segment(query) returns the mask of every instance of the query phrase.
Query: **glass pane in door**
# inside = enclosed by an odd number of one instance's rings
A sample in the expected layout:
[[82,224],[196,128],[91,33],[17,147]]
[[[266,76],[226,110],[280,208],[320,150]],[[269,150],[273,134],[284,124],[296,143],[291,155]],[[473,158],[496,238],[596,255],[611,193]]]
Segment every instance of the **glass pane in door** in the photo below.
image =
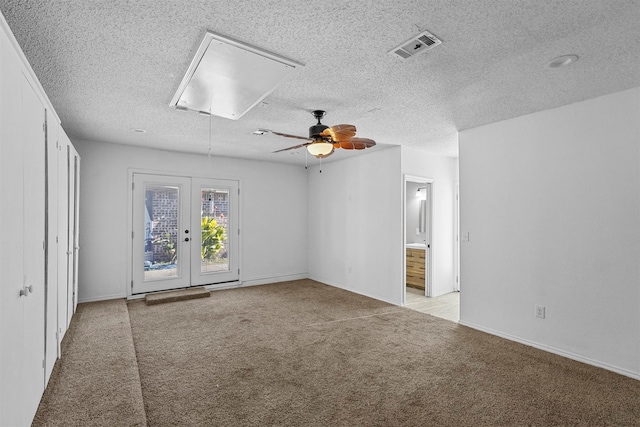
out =
[[180,188],[176,186],[145,183],[144,231],[145,235],[144,246],[144,273],[143,280],[154,280],[175,277],[179,277],[179,247],[178,242],[180,218]]
[[201,257],[200,273],[206,273],[229,271],[229,244],[228,240],[229,224],[229,190],[201,187],[201,231],[202,235],[200,253]]

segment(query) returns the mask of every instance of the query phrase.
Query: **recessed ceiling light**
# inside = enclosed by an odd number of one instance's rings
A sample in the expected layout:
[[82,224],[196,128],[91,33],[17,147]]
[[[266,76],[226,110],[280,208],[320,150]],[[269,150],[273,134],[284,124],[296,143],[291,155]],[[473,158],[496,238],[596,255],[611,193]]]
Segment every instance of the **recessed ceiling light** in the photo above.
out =
[[146,130],[141,128],[135,128],[131,130],[134,132],[139,133],[146,133]]
[[264,135],[264,134],[269,132],[268,130],[264,129],[258,129],[252,132],[254,133],[252,134],[257,135]]
[[552,68],[560,68],[568,65],[578,60],[578,56],[576,55],[570,54],[572,55],[565,55],[555,58],[548,62],[547,67]]

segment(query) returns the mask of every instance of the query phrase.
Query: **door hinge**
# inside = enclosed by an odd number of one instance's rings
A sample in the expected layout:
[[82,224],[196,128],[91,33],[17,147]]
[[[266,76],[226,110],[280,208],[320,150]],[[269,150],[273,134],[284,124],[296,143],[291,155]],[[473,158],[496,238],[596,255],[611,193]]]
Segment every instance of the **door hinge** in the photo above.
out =
[[59,243],[59,238],[57,235],[55,239],[57,245],[58,241]]
[[240,269],[238,269],[238,275],[240,275]]
[[240,235],[240,229],[238,229],[238,235]]
[[240,188],[238,188],[238,195],[240,195]]
[[44,369],[46,365],[45,366],[45,361],[43,358],[42,363],[42,368]]
[[47,241],[43,240],[42,249],[45,250],[46,250],[46,242]]
[[133,293],[133,288],[134,284],[133,280],[131,280],[131,289]]
[[132,231],[131,233],[131,237],[133,240],[134,236],[134,231]]
[[133,181],[132,184],[132,190],[134,190],[135,183]]

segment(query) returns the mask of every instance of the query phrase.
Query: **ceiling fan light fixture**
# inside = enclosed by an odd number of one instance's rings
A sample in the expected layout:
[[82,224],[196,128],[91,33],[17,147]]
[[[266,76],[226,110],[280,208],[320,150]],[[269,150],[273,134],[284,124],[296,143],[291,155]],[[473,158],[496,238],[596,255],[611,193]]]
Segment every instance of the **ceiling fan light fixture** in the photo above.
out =
[[323,140],[317,140],[307,146],[307,149],[310,154],[318,158],[322,158],[326,157],[331,154],[334,150],[333,144]]

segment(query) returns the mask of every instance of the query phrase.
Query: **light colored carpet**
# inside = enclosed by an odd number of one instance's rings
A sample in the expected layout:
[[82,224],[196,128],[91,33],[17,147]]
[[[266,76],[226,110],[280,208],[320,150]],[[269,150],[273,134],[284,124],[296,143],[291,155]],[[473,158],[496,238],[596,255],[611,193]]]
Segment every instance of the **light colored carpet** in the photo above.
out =
[[160,306],[131,303],[129,309],[149,425],[261,426],[266,425],[309,426],[386,426],[407,425],[472,426],[567,425],[637,425],[640,421],[640,382],[423,314],[307,280],[248,288],[214,292],[210,298]]
[[[254,287],[212,292],[212,297],[151,306],[139,301],[128,304],[128,316],[124,300],[81,305],[65,340],[65,353],[43,398],[34,425],[128,426],[133,425],[168,426],[594,426],[640,426],[640,381],[570,360],[458,325],[451,322],[307,280]],[[140,373],[135,369],[131,331]]]
[[62,358],[57,361],[33,422],[32,426],[143,426],[147,425],[142,399],[140,382],[126,303],[123,299],[92,303],[80,304],[62,343]]

